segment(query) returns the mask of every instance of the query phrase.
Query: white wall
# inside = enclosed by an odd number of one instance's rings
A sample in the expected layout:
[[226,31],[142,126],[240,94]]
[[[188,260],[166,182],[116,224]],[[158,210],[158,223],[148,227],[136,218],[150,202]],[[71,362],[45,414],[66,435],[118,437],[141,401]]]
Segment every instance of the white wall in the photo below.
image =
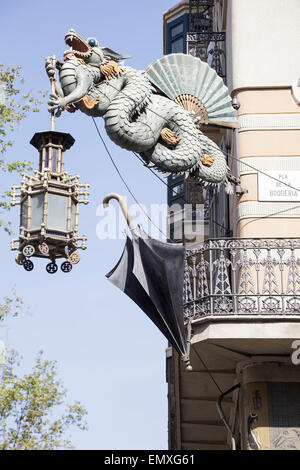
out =
[[230,90],[246,87],[289,86],[300,77],[300,0],[229,0],[228,5],[227,28],[227,53],[228,85]]

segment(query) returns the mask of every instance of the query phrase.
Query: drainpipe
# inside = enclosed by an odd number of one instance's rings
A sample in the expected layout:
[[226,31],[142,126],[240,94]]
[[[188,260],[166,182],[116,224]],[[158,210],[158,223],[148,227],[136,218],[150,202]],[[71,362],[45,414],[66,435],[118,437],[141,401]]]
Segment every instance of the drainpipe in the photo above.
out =
[[223,411],[221,403],[224,396],[230,393],[235,390],[235,389],[240,388],[240,383],[238,383],[220,395],[217,400],[216,406],[221,419],[230,434],[231,440],[232,450],[236,450],[236,444],[233,431],[232,430],[228,422],[225,417],[224,411]]

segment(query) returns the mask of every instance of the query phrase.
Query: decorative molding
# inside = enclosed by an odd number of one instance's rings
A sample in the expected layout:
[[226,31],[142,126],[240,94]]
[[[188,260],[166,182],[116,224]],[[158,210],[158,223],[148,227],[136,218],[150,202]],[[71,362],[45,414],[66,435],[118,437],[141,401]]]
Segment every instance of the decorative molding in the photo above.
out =
[[300,129],[300,111],[299,113],[265,114],[259,114],[245,115],[239,116],[239,132],[247,131],[262,130],[279,130]]
[[292,86],[292,96],[296,104],[300,105],[300,78],[299,80],[293,83]]
[[247,218],[263,218],[267,217],[278,218],[300,218],[300,203],[264,202],[256,202],[250,201],[248,202],[244,202],[239,204],[237,208],[237,221]]
[[189,0],[185,0],[180,3],[174,6],[163,13],[164,19],[167,23],[173,21],[183,15],[189,13]]
[[[246,157],[240,160],[240,176],[251,174],[257,174],[259,170],[266,172],[274,170],[283,170],[300,171],[300,156],[291,157],[281,156],[277,156],[273,158],[271,157]],[[300,148],[299,151],[300,154]]]

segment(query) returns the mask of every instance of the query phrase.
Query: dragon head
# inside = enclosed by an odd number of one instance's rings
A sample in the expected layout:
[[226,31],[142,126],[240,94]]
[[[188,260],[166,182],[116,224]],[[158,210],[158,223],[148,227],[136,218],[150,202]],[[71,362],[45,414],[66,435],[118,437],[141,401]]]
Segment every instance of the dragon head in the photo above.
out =
[[88,59],[92,54],[92,48],[87,41],[82,38],[78,33],[76,33],[74,29],[70,29],[67,33],[65,37],[65,43],[71,48],[64,52],[64,58],[67,59],[71,56],[75,56],[82,59]]
[[114,60],[116,63],[130,57],[128,56],[124,56],[115,52],[111,49],[106,47],[100,47],[98,40],[93,37],[90,37],[85,40],[77,33],[76,33],[74,29],[70,29],[67,33],[65,37],[65,41],[68,46],[70,46],[69,50],[65,51],[64,56],[64,60],[68,60],[69,58],[76,57],[82,59],[88,63],[92,63],[100,65],[104,64],[110,60]]

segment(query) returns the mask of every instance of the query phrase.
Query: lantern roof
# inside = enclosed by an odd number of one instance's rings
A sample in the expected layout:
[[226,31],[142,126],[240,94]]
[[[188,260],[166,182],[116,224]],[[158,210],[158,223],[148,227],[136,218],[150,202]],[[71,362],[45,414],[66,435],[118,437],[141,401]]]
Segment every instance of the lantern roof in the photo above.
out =
[[41,146],[46,144],[53,143],[58,143],[63,146],[63,150],[67,150],[71,148],[75,141],[75,140],[69,133],[65,133],[54,131],[47,131],[39,132],[35,133],[30,142],[30,144],[34,146],[37,150],[40,150]]

